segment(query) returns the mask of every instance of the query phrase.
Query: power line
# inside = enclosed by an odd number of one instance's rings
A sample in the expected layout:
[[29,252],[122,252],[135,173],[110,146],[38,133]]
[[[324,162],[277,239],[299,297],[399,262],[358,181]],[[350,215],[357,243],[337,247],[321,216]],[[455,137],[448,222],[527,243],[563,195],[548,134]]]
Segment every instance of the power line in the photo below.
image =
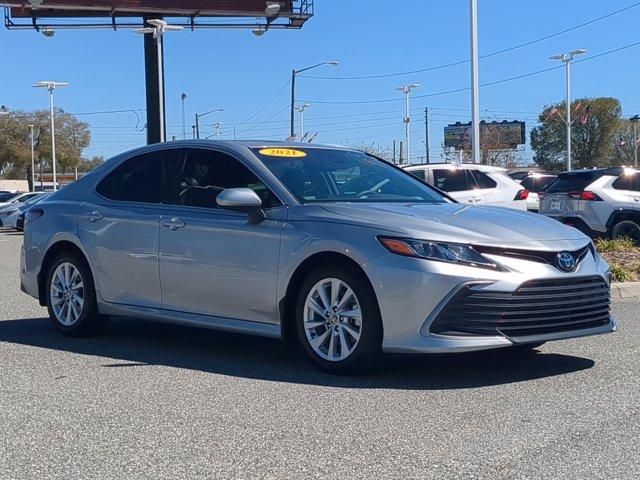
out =
[[[480,56],[481,59],[487,58],[532,45],[589,25],[618,14],[638,6],[640,2],[637,2],[628,6],[582,23],[551,34],[546,35],[533,40],[529,41]],[[360,76],[352,76],[334,77],[322,76],[300,75],[303,77],[315,79],[332,80],[357,80],[383,78],[387,78],[407,75],[442,69],[467,63],[471,60],[467,59],[429,67],[408,71],[385,74],[379,74]]]
[[[310,100],[304,100],[304,102],[322,104],[359,104],[382,103],[404,101],[401,97],[393,98],[372,100],[350,101],[332,101]],[[524,78],[565,67],[562,64],[551,67],[491,82],[481,84],[480,87],[490,86]],[[597,54],[589,57],[574,61],[573,63],[579,63],[591,60],[639,45],[640,42],[635,42],[624,46]],[[457,93],[470,90],[470,86],[462,88],[426,94],[420,95],[415,95],[411,98],[423,98],[446,95],[453,93]]]
[[276,99],[290,83],[292,79],[288,79],[284,84],[270,100],[262,107],[252,115],[243,121],[235,125],[236,127],[242,125],[246,123],[250,120],[254,118],[262,112],[276,100]]

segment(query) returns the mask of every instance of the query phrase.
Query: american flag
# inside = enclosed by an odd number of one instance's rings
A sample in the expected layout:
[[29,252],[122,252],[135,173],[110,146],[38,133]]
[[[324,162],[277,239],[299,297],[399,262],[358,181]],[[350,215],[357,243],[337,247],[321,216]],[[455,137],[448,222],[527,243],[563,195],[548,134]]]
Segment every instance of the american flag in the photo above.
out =
[[590,105],[587,105],[587,106],[584,110],[580,118],[580,123],[584,125],[587,125],[589,121],[589,115]]

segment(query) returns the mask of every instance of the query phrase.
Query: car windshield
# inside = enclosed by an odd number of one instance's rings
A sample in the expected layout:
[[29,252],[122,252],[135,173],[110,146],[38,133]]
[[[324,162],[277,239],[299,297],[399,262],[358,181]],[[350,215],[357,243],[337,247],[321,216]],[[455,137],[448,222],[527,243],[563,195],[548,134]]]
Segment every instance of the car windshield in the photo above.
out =
[[522,187],[532,192],[537,193],[542,191],[555,181],[556,177],[554,176],[529,176],[521,182]]
[[301,203],[322,202],[399,202],[422,203],[447,203],[451,201],[416,178],[384,161],[358,151],[318,148],[275,148],[252,149],[258,157]]

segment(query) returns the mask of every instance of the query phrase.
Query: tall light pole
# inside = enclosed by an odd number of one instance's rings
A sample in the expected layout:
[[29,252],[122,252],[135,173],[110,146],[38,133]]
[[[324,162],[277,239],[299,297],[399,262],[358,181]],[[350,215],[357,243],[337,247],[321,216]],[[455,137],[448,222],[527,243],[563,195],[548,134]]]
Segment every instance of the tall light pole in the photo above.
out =
[[303,135],[304,137],[304,112],[308,107],[309,109],[310,105],[305,103],[306,104],[301,105],[297,108],[300,114],[300,119],[301,133],[300,131],[301,139]]
[[50,97],[51,142],[52,152],[52,160],[53,186],[53,190],[57,191],[57,171],[56,162],[55,139],[55,122],[54,99],[54,92],[56,88],[67,86],[68,82],[45,81],[41,81],[34,84],[33,87],[40,88],[45,88],[49,91]]
[[633,138],[634,146],[633,144],[634,151],[633,149],[634,155],[634,166],[637,167],[638,165],[638,146],[637,131],[636,126],[638,122],[639,120],[640,122],[640,116],[636,115],[632,117],[631,116],[630,120],[633,130]]
[[294,124],[295,116],[295,82],[297,74],[323,65],[327,65],[338,66],[338,61],[334,60],[322,62],[308,67],[306,67],[298,70],[294,69],[292,70],[291,85],[291,94],[290,117],[290,136],[293,138],[295,134],[295,128]]
[[571,128],[572,124],[571,115],[571,64],[575,56],[582,55],[588,51],[584,49],[577,49],[565,54],[556,54],[549,58],[561,61],[566,65],[566,116],[565,120],[566,126],[566,155],[567,169],[569,172],[572,168],[571,153]]
[[481,163],[480,141],[480,124],[479,101],[479,63],[478,40],[478,15],[477,0],[470,0],[470,46],[471,68],[471,92],[472,114],[472,155],[473,163],[477,164]]
[[[155,92],[148,88],[147,93],[147,103],[148,107],[147,112],[148,123],[147,128],[147,140],[148,144],[166,141],[166,136],[164,96],[164,87],[163,36],[166,31],[179,31],[184,29],[180,26],[168,25],[167,22],[160,19],[146,19],[145,23],[150,26],[134,30],[134,33],[145,35],[145,59],[151,59],[152,64],[154,58],[157,59],[156,65],[146,65],[146,71],[147,75],[157,74],[157,78],[151,82],[147,79],[147,84],[153,84],[158,87]],[[151,43],[155,38],[155,46]],[[149,111],[152,107],[153,111]]]
[[402,119],[405,124],[405,149],[406,153],[405,160],[406,163],[411,163],[410,150],[410,114],[409,99],[411,90],[420,87],[418,83],[411,84],[396,88],[396,90],[403,92],[405,95],[405,117]]
[[221,112],[225,110],[222,108],[217,108],[212,110],[211,110],[201,114],[196,113],[195,118],[195,126],[196,138],[200,140],[200,126],[199,119],[204,116],[216,112]]
[[185,107],[185,103],[187,96],[187,94],[183,92],[181,95],[182,118],[182,139],[185,140],[186,138],[186,124]]
[[31,163],[32,169],[31,167],[32,173],[31,171],[32,183],[32,191],[35,191],[35,163],[34,140],[34,130],[35,124],[31,124],[27,126],[31,127],[30,128],[30,135],[31,157]]
[[217,121],[218,122],[215,122],[214,126],[216,130],[216,140],[220,140],[220,133],[222,125],[221,122]]

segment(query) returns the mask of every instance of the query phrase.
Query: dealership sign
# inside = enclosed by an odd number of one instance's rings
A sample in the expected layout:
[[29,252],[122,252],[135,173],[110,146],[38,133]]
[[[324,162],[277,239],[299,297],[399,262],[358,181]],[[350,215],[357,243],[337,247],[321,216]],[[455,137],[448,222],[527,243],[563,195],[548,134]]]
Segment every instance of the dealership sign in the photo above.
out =
[[[514,149],[525,143],[525,123],[520,121],[505,121],[499,122],[486,122],[482,121],[480,124],[480,131],[481,143],[491,149]],[[444,127],[444,141],[445,147],[464,150],[471,149],[471,133],[472,131],[471,122],[465,124],[458,122]]]

